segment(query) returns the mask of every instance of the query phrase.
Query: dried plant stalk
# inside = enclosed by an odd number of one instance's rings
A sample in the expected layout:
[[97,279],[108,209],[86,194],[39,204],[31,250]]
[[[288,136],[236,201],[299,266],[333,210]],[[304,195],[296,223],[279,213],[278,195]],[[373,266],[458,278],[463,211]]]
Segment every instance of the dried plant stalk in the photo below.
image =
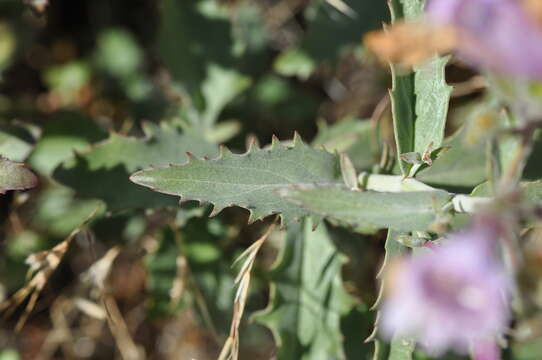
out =
[[237,360],[239,353],[239,328],[247,300],[251,277],[251,271],[258,253],[262,245],[273,231],[276,225],[278,216],[263,235],[241,254],[234,263],[235,264],[243,259],[245,260],[235,280],[237,287],[234,303],[233,313],[229,336],[224,345],[218,359],[221,360]]

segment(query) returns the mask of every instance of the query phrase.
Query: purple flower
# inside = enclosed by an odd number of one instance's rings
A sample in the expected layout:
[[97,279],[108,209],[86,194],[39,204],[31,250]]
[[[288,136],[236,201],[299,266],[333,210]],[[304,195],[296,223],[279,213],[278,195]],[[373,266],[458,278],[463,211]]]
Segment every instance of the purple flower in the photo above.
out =
[[427,253],[410,258],[392,274],[392,286],[382,308],[382,326],[383,334],[390,339],[393,335],[413,337],[430,352],[438,355],[451,348],[462,353],[467,353],[473,344],[491,341],[505,329],[509,318],[508,299],[509,283],[502,266],[495,260],[493,251],[497,234],[495,229],[484,224],[479,224],[468,231],[450,236],[445,245],[428,250]]
[[542,79],[542,29],[532,16],[531,18],[519,0],[431,0],[428,5],[427,12],[431,21],[438,25],[451,26],[456,29],[458,38],[457,51],[458,56],[465,61],[475,66],[513,75]]

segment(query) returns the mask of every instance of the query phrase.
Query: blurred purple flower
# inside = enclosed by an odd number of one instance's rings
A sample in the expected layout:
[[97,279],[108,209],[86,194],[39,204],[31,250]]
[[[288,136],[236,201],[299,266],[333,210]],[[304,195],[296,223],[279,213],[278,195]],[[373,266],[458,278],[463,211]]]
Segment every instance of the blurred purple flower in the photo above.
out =
[[436,24],[451,26],[456,29],[458,37],[457,52],[458,56],[465,61],[477,67],[485,67],[500,72],[520,76],[542,79],[542,29],[532,16],[531,18],[519,0],[430,0],[427,10],[430,20]]
[[467,231],[450,236],[444,246],[436,247],[424,254],[409,259],[392,274],[392,285],[389,294],[382,307],[382,326],[383,334],[390,339],[393,335],[414,337],[427,351],[438,355],[449,349],[463,353],[467,353],[473,344],[491,341],[505,329],[509,318],[508,299],[509,283],[502,266],[495,261],[493,249],[497,235],[495,228],[486,224],[480,224]]

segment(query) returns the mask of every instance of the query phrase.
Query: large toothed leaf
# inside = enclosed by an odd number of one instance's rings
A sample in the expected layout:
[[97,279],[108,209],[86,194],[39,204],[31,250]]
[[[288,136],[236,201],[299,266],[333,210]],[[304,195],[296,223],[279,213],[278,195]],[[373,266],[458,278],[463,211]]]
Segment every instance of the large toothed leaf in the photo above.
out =
[[133,182],[163,193],[181,196],[181,200],[196,200],[213,203],[214,207],[214,214],[229,206],[239,206],[250,210],[250,222],[275,213],[280,213],[284,224],[295,218],[300,218],[310,213],[281,198],[275,191],[286,186],[316,183],[330,184],[342,181],[339,177],[340,172],[337,157],[324,150],[316,150],[303,143],[296,136],[293,147],[285,147],[275,140],[270,149],[252,149],[241,155],[233,154],[225,149],[219,157],[213,160],[206,160],[194,158],[184,165],[176,165],[163,168],[151,168],[136,173],[130,178]]
[[13,190],[22,190],[31,188],[37,186],[37,177],[21,163],[16,163],[4,158],[0,158],[0,194],[5,194],[6,191]]
[[311,212],[335,219],[352,226],[365,226],[370,225],[382,228],[391,227],[395,229],[404,231],[425,230],[436,220],[436,215],[450,199],[450,195],[444,191],[422,191],[416,192],[394,193],[367,191],[363,192],[352,191],[341,186],[305,186],[280,189],[280,195]]
[[126,137],[111,133],[110,138],[91,147],[85,151],[79,152],[61,164],[54,172],[54,178],[63,184],[68,186],[76,191],[77,196],[85,198],[96,198],[104,201],[110,211],[134,208],[153,208],[177,204],[174,198],[151,192],[136,185],[129,181],[129,174],[152,165],[165,165],[171,163],[184,163],[187,159],[186,152],[191,151],[200,156],[215,156],[218,152],[217,146],[208,143],[195,133],[181,133],[178,129],[164,124],[161,126],[146,124],[145,130],[147,137],[143,138]]
[[354,304],[353,300],[344,290],[341,277],[341,268],[344,261],[330,239],[326,227],[322,223],[314,232],[311,220],[307,219],[300,224],[296,223],[291,225],[287,232],[284,247],[281,255],[271,274],[271,295],[268,307],[254,316],[255,320],[272,329],[278,349],[277,358],[282,360],[345,359],[340,324],[340,320]]

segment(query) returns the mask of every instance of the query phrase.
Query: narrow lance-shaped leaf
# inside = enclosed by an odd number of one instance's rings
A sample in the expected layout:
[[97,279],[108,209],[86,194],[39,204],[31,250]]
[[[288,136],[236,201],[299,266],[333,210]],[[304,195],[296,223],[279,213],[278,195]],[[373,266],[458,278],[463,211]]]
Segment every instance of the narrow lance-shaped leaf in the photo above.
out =
[[[398,155],[414,151],[415,104],[414,81],[414,74],[408,74],[400,75],[397,67],[391,64],[392,80],[392,89],[390,92],[391,105],[395,138]],[[401,0],[392,0],[390,3],[390,9],[393,22],[404,17],[405,12]],[[408,175],[410,169],[413,165],[400,159],[399,164],[403,175]]]
[[277,359],[286,360],[333,359],[344,359],[343,340],[340,328],[340,318],[349,311],[353,304],[353,300],[344,290],[341,277],[341,268],[344,260],[332,243],[324,223],[314,231],[310,219],[306,219],[300,224],[292,224],[287,232],[284,247],[277,263],[271,273],[271,291],[270,302],[267,308],[254,316],[255,320],[270,328],[275,338],[278,349]]
[[[430,148],[438,148],[442,145],[451,89],[445,82],[445,69],[448,57],[435,57],[414,67],[414,74],[407,74],[401,75],[396,67],[392,64],[392,75],[393,87],[391,93],[391,100],[395,134],[398,154],[402,154],[412,152],[423,153]],[[393,0],[390,7],[393,21],[402,18],[409,20],[415,20],[423,14],[425,0]],[[412,165],[402,160],[399,164],[404,175],[408,174]]]
[[37,177],[27,168],[21,163],[16,163],[4,158],[0,157],[0,194],[5,194],[9,190],[22,190],[31,188],[36,186],[38,181]]
[[75,190],[78,197],[102,199],[110,211],[137,208],[152,208],[177,205],[175,200],[169,197],[147,191],[129,181],[129,175],[135,171],[142,169],[151,165],[165,165],[171,163],[181,163],[187,160],[186,151],[192,151],[200,156],[212,156],[218,153],[216,146],[208,143],[195,133],[190,132],[182,133],[177,129],[165,124],[159,126],[148,123],[145,127],[146,138],[140,138],[126,137],[112,133],[109,139],[92,146],[84,151],[78,152],[54,170],[54,179]]
[[[385,284],[386,274],[392,264],[399,259],[409,253],[409,249],[397,241],[399,236],[405,233],[403,233],[390,229],[389,228],[385,244],[385,257],[376,278],[380,280],[379,295],[372,308],[375,309],[380,305],[383,295],[384,290],[387,285]],[[415,342],[409,339],[396,338],[392,340],[388,350],[390,355],[385,359],[392,360],[410,359],[415,346]],[[373,332],[369,339],[375,341],[375,354],[374,359],[381,359],[379,347],[387,347],[378,336],[379,330],[379,320],[380,316],[378,313],[377,320],[375,323]]]
[[241,155],[233,154],[224,148],[220,156],[212,160],[199,159],[192,157],[188,163],[160,168],[151,168],[136,173],[130,178],[133,182],[163,193],[181,196],[181,200],[197,200],[214,204],[213,215],[230,206],[237,206],[249,209],[251,222],[274,213],[281,214],[283,224],[310,214],[310,212],[301,208],[294,204],[281,198],[275,191],[286,186],[317,183],[330,184],[337,184],[342,182],[340,175],[339,162],[336,156],[325,151],[314,149],[303,143],[296,134],[292,147],[282,146],[275,137],[270,149],[257,149],[254,142],[246,153]]
[[434,57],[420,65],[415,67],[415,84],[416,104],[415,106],[416,118],[414,140],[414,151],[422,154],[431,146],[435,149],[439,148],[442,144],[444,137],[444,133],[450,95],[452,88],[446,84],[445,77],[445,68],[448,61],[448,57]]
[[352,191],[343,186],[305,186],[284,188],[279,191],[281,196],[306,209],[317,214],[335,219],[352,226],[371,225],[382,228],[391,227],[398,230],[411,231],[417,230],[424,231],[437,219],[437,214],[451,198],[447,192],[439,190],[435,191],[422,191],[399,193],[378,192],[370,191],[361,192],[357,191]]

